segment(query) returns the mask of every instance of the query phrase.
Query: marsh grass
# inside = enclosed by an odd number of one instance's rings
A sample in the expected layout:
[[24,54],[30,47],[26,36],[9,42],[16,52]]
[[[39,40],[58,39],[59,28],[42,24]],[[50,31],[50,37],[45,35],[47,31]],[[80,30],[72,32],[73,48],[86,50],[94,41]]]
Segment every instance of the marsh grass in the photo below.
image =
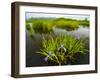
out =
[[67,30],[68,31],[74,30],[79,28],[79,23],[76,21],[68,21],[64,20],[60,20],[56,22],[56,27],[58,28],[62,28]]
[[83,20],[78,20],[80,26],[81,25],[85,27],[89,27],[90,25],[90,24],[89,20],[85,19]]
[[29,29],[29,25],[27,24],[31,22],[32,24],[33,31],[36,33],[49,33],[53,32],[53,29],[54,27],[66,29],[68,31],[70,31],[78,29],[80,25],[83,25],[85,27],[89,27],[89,20],[86,19],[82,20],[71,19],[65,18],[54,18],[56,19],[50,18],[41,18],[43,19],[39,18],[37,19],[31,18],[33,19],[26,20],[26,27],[28,31],[30,31],[30,34],[32,30],[30,30]]
[[[77,54],[81,54],[85,55],[88,50],[86,49],[85,44],[81,39],[79,41],[76,37],[69,35],[62,35],[55,37],[51,37],[53,36],[49,35],[48,38],[44,38],[43,36],[42,47],[40,51],[41,52],[36,52],[42,55],[47,58],[47,61],[50,61],[59,65],[68,64],[70,62],[75,62],[75,59],[77,58],[73,57]],[[51,55],[47,54],[50,52],[51,52]],[[64,47],[60,48],[61,46],[62,44],[63,46]],[[58,50],[58,48],[62,49],[60,50]],[[65,52],[64,50],[65,48]]]
[[52,32],[53,28],[52,30],[53,25],[53,21],[48,20],[50,21],[46,20],[40,20],[33,23],[33,28],[36,33],[48,33]]

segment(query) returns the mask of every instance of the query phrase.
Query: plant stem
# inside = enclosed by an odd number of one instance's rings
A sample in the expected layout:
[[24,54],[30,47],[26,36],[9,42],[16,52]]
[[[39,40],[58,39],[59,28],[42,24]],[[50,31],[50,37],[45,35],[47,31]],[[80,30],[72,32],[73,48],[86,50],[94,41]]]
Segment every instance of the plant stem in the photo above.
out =
[[56,55],[55,56],[55,57],[57,61],[57,62],[60,66],[61,64],[58,59]]
[[59,63],[59,66],[61,66],[61,63]]

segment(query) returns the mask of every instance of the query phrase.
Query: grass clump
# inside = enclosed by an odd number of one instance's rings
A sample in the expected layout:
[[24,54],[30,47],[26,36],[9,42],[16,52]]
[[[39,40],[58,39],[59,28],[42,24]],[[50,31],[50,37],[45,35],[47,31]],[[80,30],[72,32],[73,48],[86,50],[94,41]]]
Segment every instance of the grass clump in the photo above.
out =
[[50,61],[55,63],[59,65],[67,64],[70,62],[68,61],[74,62],[75,61],[75,57],[73,57],[77,54],[84,54],[87,52],[85,51],[89,51],[85,48],[85,45],[82,40],[78,40],[76,37],[67,35],[61,35],[57,37],[56,38],[51,36],[50,36],[47,38],[43,38],[43,42],[42,43],[43,48],[37,53],[41,53],[40,54],[45,56],[45,61]]
[[47,20],[44,21],[40,20],[33,23],[33,28],[36,33],[48,33],[52,32],[53,22],[51,21],[45,21]]
[[89,27],[90,25],[90,24],[89,20],[85,19],[83,20],[78,20],[80,26],[81,25],[85,27]]
[[33,37],[34,33],[34,31],[32,27],[32,23],[26,23],[26,29],[31,37]]
[[68,31],[74,30],[79,28],[79,25],[77,21],[72,21],[64,20],[60,20],[56,22],[56,27],[66,29]]

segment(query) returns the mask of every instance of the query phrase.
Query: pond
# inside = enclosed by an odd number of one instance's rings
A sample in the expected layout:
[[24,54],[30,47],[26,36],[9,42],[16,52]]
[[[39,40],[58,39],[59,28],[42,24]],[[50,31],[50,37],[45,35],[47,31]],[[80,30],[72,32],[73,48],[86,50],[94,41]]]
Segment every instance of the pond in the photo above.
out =
[[[30,37],[28,31],[26,31],[26,67],[42,66],[47,66],[48,65],[45,61],[44,63],[44,59],[42,58],[45,58],[41,55],[37,53],[35,52],[37,52],[41,49],[42,35],[39,33],[34,33],[34,37],[32,38]],[[86,27],[80,26],[78,29],[70,31],[64,30],[66,29],[57,28],[53,28],[53,33],[56,35],[58,35],[62,33],[65,34],[77,36],[78,35],[81,37],[88,38],[89,40],[89,31],[90,33],[89,27]],[[84,59],[81,60],[81,56],[80,59],[78,59],[79,64],[83,63],[88,64],[89,62],[89,55],[87,54]],[[42,34],[45,36],[46,36],[46,34]]]
[[58,28],[54,28],[53,30],[55,35],[56,34],[57,35],[62,33],[65,34],[72,35],[77,36],[75,35],[80,35],[80,37],[89,37],[89,33],[90,31],[89,27],[86,27],[80,26],[78,29],[70,31],[68,31],[64,29]]

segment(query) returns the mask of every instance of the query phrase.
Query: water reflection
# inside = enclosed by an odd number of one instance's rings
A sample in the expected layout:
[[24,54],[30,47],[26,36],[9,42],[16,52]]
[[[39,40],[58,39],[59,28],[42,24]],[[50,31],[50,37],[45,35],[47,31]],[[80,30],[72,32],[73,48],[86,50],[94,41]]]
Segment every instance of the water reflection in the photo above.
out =
[[75,36],[80,35],[82,37],[89,37],[89,31],[90,33],[89,27],[85,27],[81,26],[76,30],[70,31],[68,31],[64,29],[58,28],[53,28],[54,35],[55,33],[57,35],[62,33],[63,34],[74,35]]
[[[40,33],[36,33],[32,34],[34,35],[34,38],[31,38],[29,35],[28,31],[26,31],[26,67],[39,66],[48,66],[44,61],[44,57],[36,53],[37,52],[41,49],[41,45],[42,39],[43,36],[47,37],[48,35],[49,34],[45,34],[41,35]],[[56,35],[63,34],[74,35],[75,36],[80,35],[80,36],[85,38],[86,44],[87,44],[86,47],[89,48],[88,44],[89,46],[89,31],[90,33],[89,27],[85,27],[81,26],[76,30],[70,31],[64,30],[66,29],[57,28],[53,28],[53,33]],[[88,64],[89,62],[89,54],[87,54],[84,58],[83,60],[83,55],[81,59],[81,57],[77,60],[77,64]]]

